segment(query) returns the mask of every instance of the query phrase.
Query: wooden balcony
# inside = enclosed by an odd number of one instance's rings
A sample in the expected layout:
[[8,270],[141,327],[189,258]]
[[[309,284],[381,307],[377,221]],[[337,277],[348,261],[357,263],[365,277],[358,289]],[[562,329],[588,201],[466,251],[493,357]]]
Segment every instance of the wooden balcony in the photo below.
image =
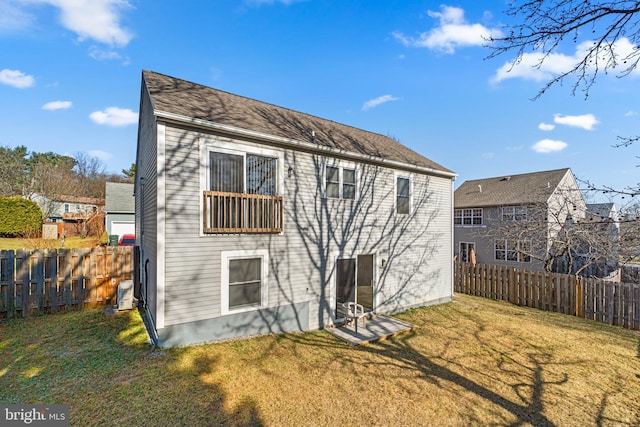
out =
[[211,191],[203,191],[203,230],[204,234],[221,233],[280,233],[283,229],[283,197],[253,194],[246,194]]

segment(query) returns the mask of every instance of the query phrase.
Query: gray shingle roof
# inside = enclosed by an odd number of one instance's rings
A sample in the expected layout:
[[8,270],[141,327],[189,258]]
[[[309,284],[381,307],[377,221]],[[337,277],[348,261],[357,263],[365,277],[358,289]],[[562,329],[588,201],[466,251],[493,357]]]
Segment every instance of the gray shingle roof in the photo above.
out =
[[105,211],[109,213],[135,213],[135,201],[133,196],[134,188],[134,184],[126,183],[107,182],[105,189]]
[[312,143],[385,160],[391,160],[447,173],[453,172],[419,154],[389,137],[359,129],[335,122],[208,87],[154,72],[145,70],[142,75],[149,92],[155,112],[163,112],[274,136]]
[[454,207],[459,208],[516,205],[546,202],[550,196],[567,173],[571,173],[569,168],[538,172],[465,181],[454,193]]

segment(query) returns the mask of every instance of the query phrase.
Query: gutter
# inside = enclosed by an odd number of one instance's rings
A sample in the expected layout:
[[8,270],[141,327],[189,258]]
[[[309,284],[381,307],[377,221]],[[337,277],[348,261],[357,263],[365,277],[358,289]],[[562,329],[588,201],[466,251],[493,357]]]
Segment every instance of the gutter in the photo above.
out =
[[187,124],[203,128],[217,130],[221,132],[239,135],[263,140],[287,147],[300,149],[314,152],[332,154],[344,158],[379,164],[387,167],[413,171],[436,176],[453,179],[459,175],[454,172],[442,171],[428,167],[420,166],[393,160],[384,159],[379,157],[350,152],[345,150],[328,147],[288,138],[280,137],[236,127],[215,123],[208,121],[162,111],[154,110],[155,117],[160,118],[173,122]]

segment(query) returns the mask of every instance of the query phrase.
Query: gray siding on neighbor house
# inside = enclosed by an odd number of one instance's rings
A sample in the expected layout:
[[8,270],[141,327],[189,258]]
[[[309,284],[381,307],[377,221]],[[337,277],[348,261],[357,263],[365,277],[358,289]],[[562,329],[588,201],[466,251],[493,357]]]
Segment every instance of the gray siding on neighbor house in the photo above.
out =
[[[283,171],[292,170],[292,176],[284,175],[285,224],[282,234],[202,235],[201,203],[202,191],[201,179],[206,160],[201,154],[202,144],[235,143],[258,147],[268,146],[218,135],[166,125],[164,165],[159,165],[160,175],[164,174],[164,224],[164,295],[164,320],[157,331],[163,336],[162,328],[185,331],[205,325],[237,325],[232,337],[265,331],[264,324],[275,329],[291,330],[291,324],[302,330],[320,328],[333,323],[331,302],[335,295],[335,262],[337,258],[354,257],[359,254],[375,254],[377,296],[374,310],[379,313],[393,313],[409,307],[450,300],[452,294],[452,183],[450,178],[431,176],[338,159],[338,164],[355,165],[357,170],[359,198],[355,201],[323,198],[321,180],[323,162],[335,162],[334,158],[272,146],[267,148],[283,153]],[[268,308],[272,310],[278,307],[306,307],[296,312],[297,321],[245,313],[225,316],[225,320],[210,322],[221,316],[221,252],[226,251],[266,249],[269,255]],[[395,174],[412,177],[414,214],[408,216],[395,214]]]
[[[510,196],[521,201],[530,198],[531,204],[526,205],[528,209],[528,215],[540,215],[539,222],[544,223],[542,217],[547,218],[547,225],[533,237],[541,237],[545,239],[534,245],[538,258],[544,258],[546,252],[550,247],[554,237],[560,230],[569,215],[576,219],[583,218],[586,214],[586,205],[573,175],[569,168],[561,170],[520,175],[519,177],[530,176],[535,176],[538,181],[533,190],[529,187],[530,195],[525,191],[525,187],[520,188],[521,191],[510,191]],[[475,243],[476,259],[477,263],[504,265],[535,271],[544,271],[544,263],[535,257],[529,262],[523,262],[496,260],[494,243],[495,239],[508,237],[501,234],[502,220],[502,206],[488,205],[494,200],[495,194],[487,195],[489,202],[475,206],[465,204],[456,199],[456,208],[483,208],[483,226],[455,225],[454,250],[456,255],[460,257],[460,242]],[[467,203],[469,199],[474,200],[482,200],[481,192],[477,191],[471,198],[472,192],[460,194],[460,198]],[[487,184],[487,180],[478,180],[484,187],[484,194],[490,193],[486,189],[495,183]],[[500,191],[495,191],[501,199],[507,197]],[[555,180],[552,184],[547,180],[547,176],[552,176]],[[523,204],[509,204],[503,206],[526,206]]]
[[[141,96],[140,119],[136,165],[135,198],[135,219],[136,241],[140,242],[141,250],[140,266],[141,282],[141,291],[146,304],[146,310],[155,324],[158,320],[157,305],[157,288],[158,276],[162,277],[163,272],[158,273],[158,210],[158,188],[162,175],[158,170],[158,131],[148,95],[143,89]],[[144,219],[144,226],[141,224]]]

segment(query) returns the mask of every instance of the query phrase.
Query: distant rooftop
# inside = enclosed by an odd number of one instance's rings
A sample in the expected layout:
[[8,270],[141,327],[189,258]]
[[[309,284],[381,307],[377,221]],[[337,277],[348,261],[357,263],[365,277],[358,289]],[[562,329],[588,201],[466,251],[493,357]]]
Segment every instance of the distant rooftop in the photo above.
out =
[[480,179],[465,181],[454,193],[454,204],[456,208],[497,206],[512,205],[546,202],[567,173],[572,173],[569,168],[562,169]]

